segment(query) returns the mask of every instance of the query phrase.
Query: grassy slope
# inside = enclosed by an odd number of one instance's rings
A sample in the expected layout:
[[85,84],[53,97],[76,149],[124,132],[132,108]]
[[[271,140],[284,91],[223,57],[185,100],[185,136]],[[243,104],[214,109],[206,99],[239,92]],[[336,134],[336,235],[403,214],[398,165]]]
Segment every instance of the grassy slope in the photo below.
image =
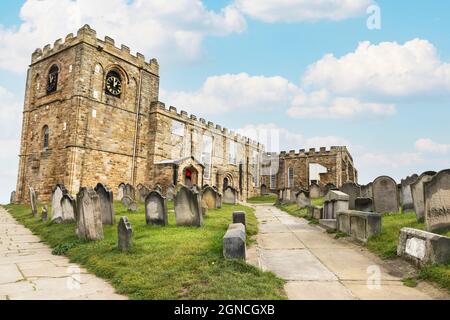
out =
[[246,201],[249,203],[256,204],[274,204],[277,200],[277,195],[273,194],[266,194],[268,195],[255,196],[257,197],[250,198]]
[[285,299],[283,288],[284,282],[271,273],[263,272],[241,261],[228,261],[222,258],[222,238],[231,220],[231,213],[236,210],[247,211],[247,238],[257,233],[257,223],[252,209],[247,207],[225,205],[222,209],[210,210],[202,228],[176,226],[173,211],[169,212],[169,227],[146,226],[143,206],[141,204],[137,213],[128,213],[121,204],[116,203],[116,221],[122,216],[127,215],[133,228],[133,249],[128,253],[120,253],[117,248],[117,225],[104,227],[105,240],[94,242],[80,242],[75,235],[75,224],[53,225],[42,222],[31,216],[29,206],[15,205],[6,206],[13,216],[30,229],[58,252],[63,252],[74,262],[79,263],[97,276],[109,280],[119,293],[128,295],[132,299]]

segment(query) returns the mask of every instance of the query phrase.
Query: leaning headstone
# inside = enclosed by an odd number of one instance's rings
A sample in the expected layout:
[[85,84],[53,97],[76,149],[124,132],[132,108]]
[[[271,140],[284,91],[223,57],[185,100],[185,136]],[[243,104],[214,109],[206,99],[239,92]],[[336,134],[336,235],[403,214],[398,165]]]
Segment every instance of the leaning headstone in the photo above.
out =
[[412,195],[411,185],[417,181],[419,177],[415,173],[415,175],[410,176],[405,179],[401,180],[401,195],[402,203],[401,201],[403,211],[413,210],[414,209],[414,205]]
[[245,227],[246,225],[246,213],[243,211],[234,211],[232,217],[233,224],[240,223],[242,223]]
[[29,196],[30,204],[33,216],[37,216],[37,198],[36,193],[33,188],[34,187],[29,187]]
[[123,183],[121,183],[118,188],[117,200],[122,201],[123,197],[124,197],[125,189],[125,184]]
[[76,212],[77,224],[77,234],[79,238],[93,241],[103,239],[103,230],[102,217],[99,208],[99,202],[97,193],[91,188],[82,187],[77,195],[76,207],[77,213]]
[[304,190],[300,190],[296,195],[296,200],[297,206],[301,209],[302,209],[311,205],[311,200],[309,197],[309,192]]
[[45,205],[42,207],[41,218],[43,222],[44,222],[48,220],[48,207],[49,206]]
[[140,201],[144,203],[147,196],[150,192],[151,190],[145,186],[141,184],[137,186],[137,188],[139,195]]
[[245,226],[240,223],[236,224],[230,224],[226,233],[223,238],[223,254],[226,259],[240,259],[245,260],[246,256],[246,237]]
[[161,195],[161,193],[155,190],[150,192],[147,196],[145,200],[145,205],[146,221],[147,225],[160,225],[164,226],[168,224],[168,217],[167,202],[166,198]]
[[424,182],[425,216],[425,222],[427,231],[434,232],[446,231],[450,229],[450,169],[444,170],[438,173],[428,182]]
[[420,222],[424,222],[425,216],[424,183],[430,181],[437,173],[433,171],[429,171],[424,173],[419,177],[415,183],[411,184],[411,189],[413,202],[417,220]]
[[193,190],[185,186],[181,186],[178,191],[174,198],[174,208],[176,219],[177,225],[184,226],[201,226],[203,221],[200,199],[199,198],[199,194]]
[[105,225],[113,225],[115,221],[115,214],[113,202],[113,193],[106,186],[99,182],[95,188],[95,190],[99,197],[99,206],[102,217],[102,223]]
[[14,204],[15,202],[16,195],[16,191],[12,191],[10,197],[10,204]]
[[360,186],[353,182],[346,182],[340,189],[340,191],[348,195],[349,197],[349,209],[351,210],[355,210],[355,199],[361,197],[361,190]]
[[223,195],[223,203],[228,204],[236,205],[237,203],[237,190],[230,186],[226,188]]
[[75,215],[76,201],[69,194],[65,194],[61,200],[62,215],[60,223],[67,223],[75,221]]
[[336,214],[341,211],[348,210],[349,202],[349,196],[341,191],[334,190],[330,190],[327,194],[324,199],[324,208],[323,215],[322,219],[328,220],[332,219],[336,219]]
[[51,200],[52,206],[52,213],[51,211],[52,218],[52,222],[55,223],[59,223],[63,222],[62,213],[61,201],[64,195],[68,193],[65,187],[61,184],[57,184],[53,189],[52,192],[52,196]]
[[399,209],[399,201],[398,188],[396,182],[391,178],[386,176],[382,176],[375,179],[373,183],[373,199],[375,212],[380,213],[397,213]]
[[356,211],[369,212],[373,212],[374,210],[373,206],[373,202],[371,198],[357,198],[355,201],[355,209]]
[[132,245],[132,235],[133,233],[131,225],[127,217],[121,217],[118,226],[118,246],[119,250],[123,252],[128,251],[131,249]]
[[217,194],[218,192],[214,189],[213,188],[208,186],[202,190],[201,196],[202,200],[202,205],[206,206],[209,209],[213,209],[220,208],[221,204],[217,202],[220,198]]
[[310,199],[315,199],[323,197],[323,195],[322,190],[318,184],[314,183],[309,186]]

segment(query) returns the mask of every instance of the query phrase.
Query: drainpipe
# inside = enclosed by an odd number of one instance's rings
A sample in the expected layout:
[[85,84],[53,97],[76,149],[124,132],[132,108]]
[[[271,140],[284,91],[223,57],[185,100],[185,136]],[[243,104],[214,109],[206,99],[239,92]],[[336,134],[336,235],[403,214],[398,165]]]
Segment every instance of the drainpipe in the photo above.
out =
[[134,187],[136,180],[135,174],[136,160],[137,148],[137,144],[139,125],[139,117],[141,106],[141,101],[142,81],[143,76],[142,78],[143,73],[142,72],[142,67],[140,70],[140,75],[138,92],[138,96],[137,109],[135,123],[135,132],[133,148],[132,170],[131,175],[131,183]]

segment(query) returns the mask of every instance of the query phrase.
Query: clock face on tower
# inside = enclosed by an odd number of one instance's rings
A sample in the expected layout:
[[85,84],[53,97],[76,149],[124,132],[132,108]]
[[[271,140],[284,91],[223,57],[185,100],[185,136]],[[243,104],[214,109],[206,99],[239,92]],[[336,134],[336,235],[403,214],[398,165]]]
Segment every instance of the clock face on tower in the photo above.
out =
[[106,86],[105,90],[107,94],[117,97],[120,97],[122,90],[122,85],[120,76],[117,72],[111,71],[107,74],[106,81]]

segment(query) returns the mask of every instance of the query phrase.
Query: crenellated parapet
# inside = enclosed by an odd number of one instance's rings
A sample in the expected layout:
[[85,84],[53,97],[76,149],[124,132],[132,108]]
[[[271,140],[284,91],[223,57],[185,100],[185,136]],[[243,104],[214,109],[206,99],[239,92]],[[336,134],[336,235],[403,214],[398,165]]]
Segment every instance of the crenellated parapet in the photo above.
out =
[[56,40],[53,45],[49,44],[35,50],[32,55],[31,64],[41,61],[69,48],[81,43],[85,43],[94,47],[100,51],[104,51],[118,57],[143,69],[156,75],[159,75],[159,66],[158,62],[154,57],[147,62],[144,55],[138,52],[136,55],[131,54],[129,46],[121,45],[121,47],[116,47],[114,39],[108,36],[105,36],[104,40],[98,39],[96,31],[86,24],[78,30],[75,37],[72,32],[65,37],[64,41],[61,39]]
[[340,152],[344,152],[348,153],[348,150],[346,146],[333,146],[328,149],[326,147],[322,147],[317,150],[316,148],[310,148],[309,150],[301,149],[297,152],[294,150],[286,151],[282,151],[279,153],[280,157],[292,158],[303,157],[316,156],[335,155]]

